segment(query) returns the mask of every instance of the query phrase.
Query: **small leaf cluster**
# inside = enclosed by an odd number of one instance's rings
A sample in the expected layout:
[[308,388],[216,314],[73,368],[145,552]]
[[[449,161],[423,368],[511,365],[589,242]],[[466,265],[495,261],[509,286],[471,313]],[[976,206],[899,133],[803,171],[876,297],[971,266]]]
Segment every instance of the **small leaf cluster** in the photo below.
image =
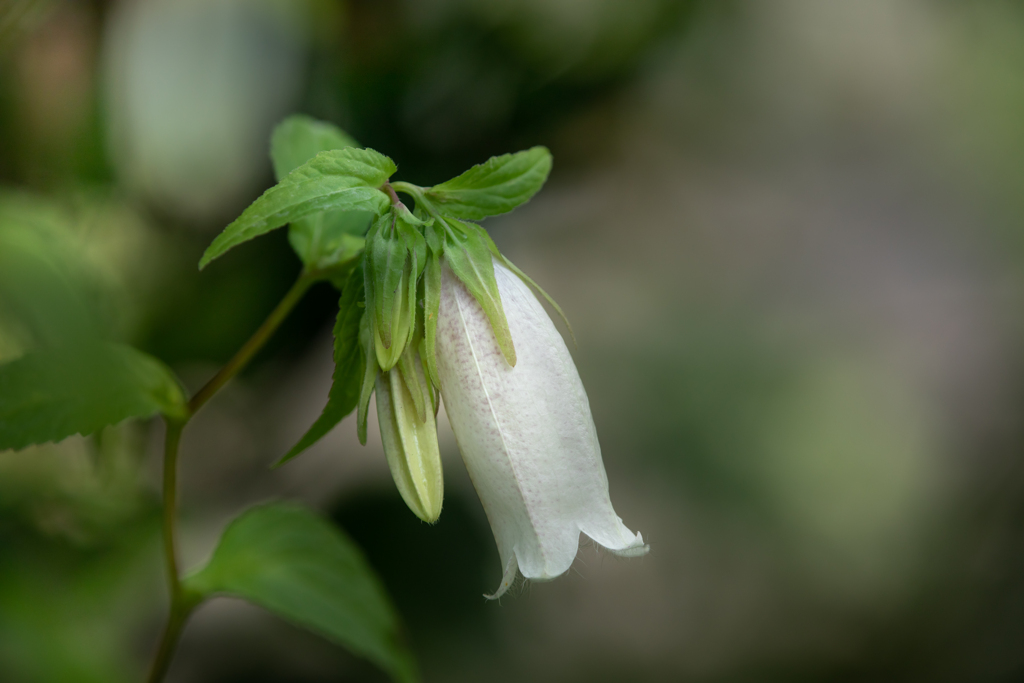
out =
[[[292,247],[312,276],[328,280],[341,290],[334,339],[335,372],[327,404],[316,422],[278,464],[291,459],[316,442],[347,415],[357,410],[359,439],[365,444],[369,401],[375,390],[396,410],[402,411],[407,396],[410,414],[425,425],[438,410],[440,385],[436,365],[436,329],[443,269],[448,268],[478,301],[491,322],[501,351],[510,365],[515,365],[516,355],[494,276],[493,258],[504,262],[533,286],[537,286],[502,256],[484,229],[473,221],[505,213],[528,201],[545,183],[553,163],[549,152],[544,146],[495,157],[438,186],[424,187],[390,180],[398,168],[390,158],[371,149],[360,149],[352,138],[332,125],[302,116],[292,116],[278,126],[271,139],[271,156],[278,181],[249,207],[215,239],[200,261],[201,269],[235,246],[287,224]],[[398,417],[382,415],[383,433],[389,430],[401,433]],[[413,211],[398,198],[399,191],[412,198]],[[396,372],[400,384],[377,380]]]

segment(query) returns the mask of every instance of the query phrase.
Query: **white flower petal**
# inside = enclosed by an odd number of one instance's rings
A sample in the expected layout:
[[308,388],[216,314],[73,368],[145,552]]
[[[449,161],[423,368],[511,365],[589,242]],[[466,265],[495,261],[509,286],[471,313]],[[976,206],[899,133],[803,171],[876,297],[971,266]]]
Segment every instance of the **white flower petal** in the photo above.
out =
[[503,594],[514,579],[517,567],[528,579],[552,579],[567,571],[576,555],[581,531],[603,546],[624,555],[642,554],[648,550],[640,534],[627,529],[612,508],[601,452],[586,393],[565,343],[533,293],[520,278],[495,260],[495,276],[517,355],[517,365],[511,368],[502,355],[489,322],[479,304],[446,266],[444,270],[437,333],[437,365],[445,408],[470,475],[487,513],[506,572],[493,598]]

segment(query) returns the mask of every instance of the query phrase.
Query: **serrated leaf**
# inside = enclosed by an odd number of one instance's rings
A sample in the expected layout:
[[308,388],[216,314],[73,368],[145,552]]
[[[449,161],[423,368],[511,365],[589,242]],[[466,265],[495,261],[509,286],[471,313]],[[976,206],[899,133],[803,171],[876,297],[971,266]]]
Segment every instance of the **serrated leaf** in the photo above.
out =
[[460,221],[448,220],[448,224],[452,229],[448,232],[444,254],[445,261],[455,275],[467,288],[481,306],[490,322],[498,344],[507,362],[514,367],[516,363],[516,354],[494,274],[491,251],[472,225],[463,225]]
[[363,272],[361,267],[356,267],[351,272],[342,291],[339,303],[339,310],[334,330],[334,357],[335,369],[327,403],[319,417],[295,446],[274,465],[280,466],[314,444],[357,407],[359,399],[365,364],[362,347],[359,340],[359,329],[363,311],[357,304],[363,299]]
[[493,157],[484,163],[475,166],[459,176],[425,191],[430,200],[445,214],[458,218],[476,220],[510,211],[529,200],[545,183],[552,165],[551,153],[544,147],[538,146],[521,152]]
[[128,346],[95,342],[72,348],[34,351],[16,360],[0,366],[0,450],[23,448],[28,445],[61,440],[73,434],[91,434],[106,426],[131,418],[146,418],[162,413],[172,418],[183,418],[187,412],[186,401],[180,386],[169,369],[156,359]]
[[273,503],[252,508],[230,523],[207,565],[184,579],[185,590],[195,598],[223,595],[241,598],[263,607],[291,622],[308,629],[368,659],[389,673],[393,679],[404,683],[418,680],[413,655],[401,640],[399,619],[384,588],[356,545],[338,528],[304,508],[287,503]]
[[[364,236],[375,214],[364,211],[328,210],[293,221],[289,229],[289,243],[306,266],[319,270],[325,270],[354,257],[362,247]],[[271,137],[271,156],[278,181],[321,152],[349,147],[358,147],[358,143],[343,131],[332,124],[301,115],[294,115],[286,119],[276,127]]]
[[387,157],[369,149],[350,148],[323,152],[291,172],[254,202],[214,240],[201,259],[200,268],[239,244],[301,218],[325,210],[366,211],[377,214],[383,212],[390,203],[388,195],[378,189],[396,170],[394,163]]
[[291,115],[276,126],[271,136],[270,151],[276,178],[279,180],[323,151],[360,146],[353,138],[339,128],[327,122],[317,120],[304,115]]

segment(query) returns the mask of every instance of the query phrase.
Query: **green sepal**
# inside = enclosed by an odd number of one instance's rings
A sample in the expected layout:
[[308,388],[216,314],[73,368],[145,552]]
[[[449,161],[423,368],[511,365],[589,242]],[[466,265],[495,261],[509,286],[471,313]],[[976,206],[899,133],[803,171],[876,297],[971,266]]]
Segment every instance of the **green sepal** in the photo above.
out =
[[556,311],[566,326],[574,345],[578,346],[572,326],[560,306],[549,294],[498,250],[492,239],[483,227],[468,222],[464,225],[473,225],[485,241],[491,253],[525,282],[529,286],[539,293]]
[[277,467],[298,455],[325,435],[358,406],[365,367],[364,352],[359,340],[360,322],[365,312],[357,305],[363,298],[364,277],[361,266],[352,269],[342,290],[339,302],[339,310],[334,330],[334,359],[335,367],[332,384],[327,403],[319,417],[296,445],[273,466]]
[[444,219],[449,227],[444,254],[445,260],[455,276],[463,283],[478,302],[489,319],[499,347],[509,365],[515,366],[516,354],[494,274],[491,252],[476,226],[452,219]]
[[[365,365],[361,385],[357,416],[357,434],[361,445],[366,445],[367,433],[368,405],[373,392],[379,368],[376,354],[372,319],[373,302],[372,288],[367,278],[364,282],[364,293],[366,297],[364,312],[360,320],[359,339],[363,352]],[[364,272],[365,270],[365,259],[364,255]]]
[[[382,370],[388,371],[401,353],[401,348],[392,349],[397,336],[399,345],[404,345],[405,339],[401,337],[399,326],[403,320],[404,308],[408,308],[407,289],[402,287],[408,266],[408,242],[404,239],[396,238],[396,214],[392,211],[380,217],[373,226],[369,241],[369,272],[374,301],[374,317],[375,339],[384,350],[391,351],[390,355],[385,352],[379,360]],[[403,331],[408,334],[407,328]]]
[[[404,205],[397,205],[396,210],[396,226],[398,233],[407,244],[410,261],[406,282],[406,301],[408,305],[408,335],[402,344],[416,346],[414,339],[417,334],[422,334],[421,328],[418,322],[418,300],[417,293],[420,277],[424,270],[427,257],[427,245],[420,228],[432,225],[432,219],[427,222],[413,216]],[[404,327],[407,321],[402,321]]]
[[396,220],[395,224],[396,232],[406,243],[409,253],[413,260],[413,282],[417,281],[423,271],[426,259],[427,245],[421,229],[430,227],[433,223],[433,219],[423,220],[411,214],[405,206],[400,204],[395,209]]
[[[387,461],[397,488],[410,510],[425,522],[434,523],[440,515],[443,502],[443,474],[434,419],[421,419],[407,383],[400,377],[402,373],[397,369],[378,375],[376,389],[376,403],[382,443]],[[411,372],[422,371],[412,354]]]
[[363,211],[379,214],[386,210],[390,202],[388,195],[378,189],[397,169],[389,158],[370,149],[349,148],[321,152],[312,159],[291,172],[254,202],[216,238],[204,254],[199,265],[200,269],[235,246],[286,224],[318,212],[328,210]]
[[476,220],[510,211],[529,200],[544,185],[552,166],[552,154],[544,147],[538,146],[521,152],[493,157],[484,163],[473,167],[457,177],[425,190],[431,201],[445,214],[458,218]]
[[[439,256],[443,254],[445,239],[444,227],[439,222],[431,220],[425,224],[424,234],[426,245],[430,251]],[[421,209],[417,209],[418,214]]]
[[397,363],[397,367],[402,380],[412,399],[416,413],[422,423],[427,420],[426,402],[424,398],[424,388],[421,384],[415,369],[414,358],[418,350],[417,346],[409,344]]
[[[421,355],[423,359],[427,376],[434,387],[440,386],[436,362],[436,334],[440,300],[441,278],[441,248],[436,249],[432,246],[428,255],[423,280],[423,320],[424,334]],[[428,228],[428,236],[435,232]],[[443,234],[440,241],[443,245]]]
[[[433,380],[428,376],[426,382],[433,412],[435,418],[437,417],[439,408],[439,389],[433,384]],[[419,341],[418,350],[421,360],[426,359],[426,340],[423,338]]]

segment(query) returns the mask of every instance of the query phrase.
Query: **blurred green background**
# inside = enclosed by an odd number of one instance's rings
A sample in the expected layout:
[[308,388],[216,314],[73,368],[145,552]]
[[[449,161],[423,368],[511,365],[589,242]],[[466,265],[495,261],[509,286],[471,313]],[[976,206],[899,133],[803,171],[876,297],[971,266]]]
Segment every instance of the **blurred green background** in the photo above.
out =
[[[227,519],[254,502],[276,497],[302,500],[331,516],[360,543],[397,602],[427,681],[1017,681],[1024,675],[1024,10],[1015,2],[832,1],[510,0],[1,0],[0,22],[0,362],[77,334],[97,334],[134,344],[170,363],[193,391],[249,336],[299,272],[283,231],[253,241],[199,274],[195,263],[210,240],[273,180],[267,150],[272,125],[294,111],[329,120],[399,162],[399,179],[434,185],[493,155],[544,143],[555,155],[548,187],[525,208],[485,223],[500,247],[562,304],[581,343],[574,353],[592,404],[617,512],[652,543],[649,557],[621,561],[586,544],[568,576],[523,586],[498,604],[483,601],[501,576],[497,550],[442,413],[439,429],[446,472],[446,506],[437,526],[423,525],[405,508],[389,476],[374,423],[369,446],[359,447],[351,418],[303,456],[280,470],[267,469],[318,416],[330,384],[333,289],[315,287],[249,371],[206,407],[186,431],[182,455],[182,544],[189,567],[206,559]],[[0,681],[140,681],[162,624],[165,602],[158,543],[159,427],[126,423],[88,438],[0,454]],[[206,683],[380,681],[383,675],[345,652],[244,603],[222,599],[203,607],[189,625],[168,680]]]

